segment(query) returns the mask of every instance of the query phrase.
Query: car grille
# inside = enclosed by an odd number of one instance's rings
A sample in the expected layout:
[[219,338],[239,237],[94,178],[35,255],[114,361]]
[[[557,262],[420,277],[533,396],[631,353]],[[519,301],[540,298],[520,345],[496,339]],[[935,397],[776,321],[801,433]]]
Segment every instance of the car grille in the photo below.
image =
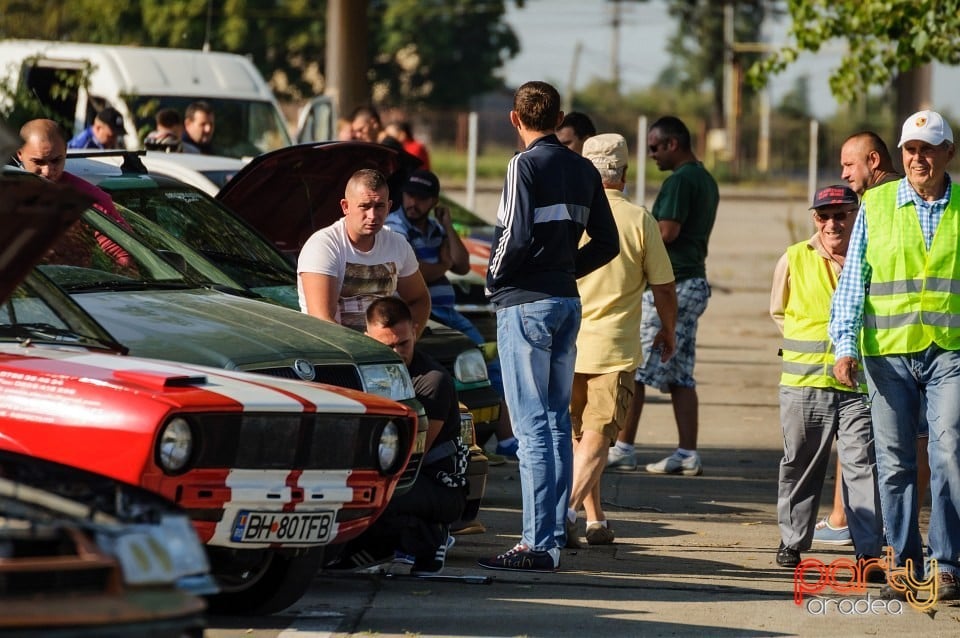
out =
[[411,487],[417,478],[420,468],[423,455],[421,452],[412,454],[409,462],[406,467],[397,484],[396,490],[402,491]]
[[[363,391],[361,379],[356,366],[349,364],[343,365],[319,365],[315,367],[316,376],[313,381],[326,384]],[[250,372],[283,378],[296,379],[301,379],[291,366],[276,367],[246,370]]]
[[[217,468],[260,469],[378,469],[377,460],[379,433],[390,419],[407,420],[399,417],[347,414],[285,414],[205,415],[193,418],[198,444],[192,467],[200,469]],[[399,427],[401,435],[401,450],[409,449],[415,428],[412,423],[406,422]]]

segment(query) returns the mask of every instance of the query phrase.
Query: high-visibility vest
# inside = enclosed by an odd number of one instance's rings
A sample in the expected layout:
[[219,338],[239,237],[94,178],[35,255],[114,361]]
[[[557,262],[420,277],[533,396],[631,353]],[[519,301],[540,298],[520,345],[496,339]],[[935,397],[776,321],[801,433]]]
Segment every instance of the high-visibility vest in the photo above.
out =
[[[780,384],[788,386],[827,388],[852,392],[856,390],[839,382],[834,375],[835,353],[827,332],[831,300],[837,281],[832,265],[805,241],[791,246],[786,250],[790,280],[790,292],[784,311],[784,337],[782,349],[782,370]],[[858,391],[867,392],[864,384]]]
[[960,350],[960,238],[960,186],[952,185],[950,199],[936,230],[928,252],[913,201],[900,208],[896,207],[898,182],[893,182],[868,190],[864,195],[864,206],[867,235],[866,259],[873,271],[864,304],[862,343],[863,356],[913,353],[922,351],[934,343],[946,350]]

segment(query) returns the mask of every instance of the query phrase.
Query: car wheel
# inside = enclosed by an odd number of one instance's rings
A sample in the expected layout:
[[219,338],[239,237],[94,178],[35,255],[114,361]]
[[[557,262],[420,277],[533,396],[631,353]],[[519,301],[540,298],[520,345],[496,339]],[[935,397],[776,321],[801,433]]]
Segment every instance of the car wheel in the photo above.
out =
[[[237,561],[241,566],[230,570],[214,569],[221,592],[207,598],[209,610],[213,614],[232,615],[260,615],[276,613],[292,605],[303,596],[323,563],[324,547],[315,547],[300,552],[288,554],[272,551],[259,552],[259,560],[253,562]],[[212,556],[211,559],[215,566],[218,560]]]

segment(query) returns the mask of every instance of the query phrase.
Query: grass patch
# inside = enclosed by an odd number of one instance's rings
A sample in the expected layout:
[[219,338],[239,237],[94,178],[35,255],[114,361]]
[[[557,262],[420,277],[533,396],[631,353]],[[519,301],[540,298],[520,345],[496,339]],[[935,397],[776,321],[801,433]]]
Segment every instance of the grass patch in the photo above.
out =
[[[467,176],[467,153],[450,146],[436,146],[429,148],[431,168],[441,180],[441,184],[454,183],[465,183]],[[498,147],[488,146],[477,156],[476,171],[477,180],[490,180],[500,182],[504,179],[508,162],[514,154],[514,149],[506,147]]]

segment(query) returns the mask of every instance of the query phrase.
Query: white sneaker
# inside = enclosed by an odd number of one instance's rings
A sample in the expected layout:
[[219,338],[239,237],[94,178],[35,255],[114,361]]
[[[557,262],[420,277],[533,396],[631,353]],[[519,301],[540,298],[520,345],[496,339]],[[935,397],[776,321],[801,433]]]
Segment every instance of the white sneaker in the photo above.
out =
[[637,461],[634,452],[625,453],[615,445],[609,448],[608,453],[608,458],[606,464],[606,468],[616,471],[635,471],[637,468]]
[[685,476],[697,476],[703,473],[700,459],[698,454],[694,451],[690,456],[684,457],[680,456],[676,451],[670,456],[665,458],[657,462],[646,465],[646,471],[650,473],[661,474],[681,474]]

